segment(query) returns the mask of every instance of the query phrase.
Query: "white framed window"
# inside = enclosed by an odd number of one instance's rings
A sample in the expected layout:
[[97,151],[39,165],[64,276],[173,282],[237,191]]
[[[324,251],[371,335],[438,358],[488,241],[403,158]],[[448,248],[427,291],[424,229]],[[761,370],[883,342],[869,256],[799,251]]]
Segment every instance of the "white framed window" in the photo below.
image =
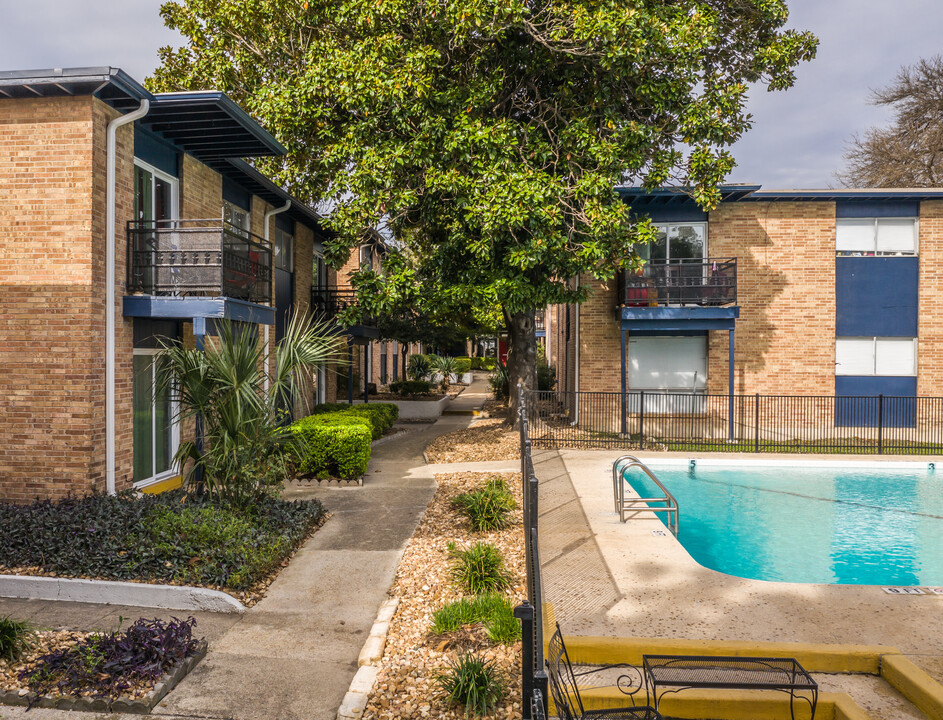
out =
[[164,388],[162,392],[158,392],[157,385],[158,366],[156,356],[159,350],[135,348],[133,352],[133,480],[136,486],[144,486],[177,474],[172,459],[179,445],[179,428],[175,404],[172,400],[170,388]]
[[836,376],[917,376],[916,360],[916,338],[874,337],[836,338]]
[[156,222],[176,220],[178,216],[178,179],[135,157],[134,162],[134,217],[136,221]]
[[708,257],[707,233],[709,225],[705,222],[692,222],[690,223],[653,223],[657,238],[655,242],[642,247],[637,247],[640,257],[646,260],[688,260],[692,259],[701,260]]
[[836,253],[841,256],[872,256],[916,255],[918,248],[918,218],[838,218],[836,222]]
[[294,239],[293,235],[279,228],[276,228],[273,263],[276,268],[289,272],[294,272]]
[[359,253],[359,267],[363,270],[373,270],[373,245],[361,245]]
[[223,200],[222,208],[223,220],[229,227],[229,229],[247,237],[250,229],[250,215],[248,211],[227,200]]

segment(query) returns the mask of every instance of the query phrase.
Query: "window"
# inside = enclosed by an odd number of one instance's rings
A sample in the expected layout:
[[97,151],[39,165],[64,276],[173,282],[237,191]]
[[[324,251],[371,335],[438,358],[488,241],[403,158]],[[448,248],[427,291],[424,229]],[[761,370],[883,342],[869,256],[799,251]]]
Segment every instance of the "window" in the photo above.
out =
[[864,338],[836,338],[836,375],[845,376],[916,376],[916,338],[894,338],[866,337]]
[[839,255],[847,256],[874,255],[916,255],[918,232],[916,218],[838,218],[836,222],[836,250]]
[[134,176],[134,216],[137,221],[156,222],[172,220],[176,218],[176,192],[177,180],[172,177],[141,161],[135,159]]
[[179,440],[169,388],[157,395],[157,364],[155,360],[157,349],[135,349],[133,353],[133,479],[135,483],[147,483],[159,480],[173,474],[173,456],[176,451]]
[[224,200],[222,209],[223,213],[223,221],[228,225],[229,229],[244,237],[248,237],[249,225],[249,212],[243,209],[229,201]]
[[373,270],[372,245],[364,245],[360,247],[360,258],[359,265],[362,270]]
[[314,289],[326,289],[328,285],[327,268],[327,264],[322,256],[315,254],[313,260],[312,284]]
[[702,259],[707,257],[707,223],[688,223],[686,224],[655,224],[657,238],[655,242],[645,246],[637,247],[640,256],[646,260],[665,260]]
[[294,250],[294,240],[293,235],[279,228],[276,228],[275,244],[273,249],[274,253],[274,257],[273,261],[276,268],[289,272],[293,272]]

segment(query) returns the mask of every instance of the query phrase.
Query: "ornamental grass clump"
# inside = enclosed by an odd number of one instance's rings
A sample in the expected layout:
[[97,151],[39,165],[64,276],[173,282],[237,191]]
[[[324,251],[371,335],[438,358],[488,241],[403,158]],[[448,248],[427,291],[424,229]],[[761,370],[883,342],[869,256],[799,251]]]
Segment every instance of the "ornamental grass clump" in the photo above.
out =
[[435,680],[443,695],[450,704],[463,707],[466,715],[485,716],[501,700],[505,692],[505,686],[500,677],[494,662],[473,654],[465,654],[454,660],[449,662],[446,671],[436,674]]
[[20,672],[19,678],[35,696],[33,700],[43,695],[88,695],[115,700],[124,693],[152,687],[171,668],[198,651],[201,641],[194,638],[192,631],[197,622],[191,617],[186,620],[174,619],[168,622],[140,618],[124,632],[92,635],[77,643],[43,655]]
[[511,524],[510,514],[516,507],[515,501],[504,480],[497,477],[488,481],[483,488],[457,496],[453,501],[453,507],[459,510],[469,521],[474,531],[483,532],[504,529]]
[[448,547],[452,562],[451,576],[464,592],[471,594],[478,594],[504,590],[510,585],[511,579],[505,568],[505,561],[499,550],[493,545],[481,541],[466,549],[459,549],[451,542]]
[[468,598],[463,598],[447,604],[434,612],[431,632],[436,635],[455,631],[465,626],[478,623],[482,624],[489,639],[496,644],[511,644],[520,638],[520,625],[515,617],[510,601],[498,594],[490,593]]
[[8,616],[0,617],[0,659],[12,662],[19,660],[33,645],[35,637],[35,630],[31,623],[14,619]]

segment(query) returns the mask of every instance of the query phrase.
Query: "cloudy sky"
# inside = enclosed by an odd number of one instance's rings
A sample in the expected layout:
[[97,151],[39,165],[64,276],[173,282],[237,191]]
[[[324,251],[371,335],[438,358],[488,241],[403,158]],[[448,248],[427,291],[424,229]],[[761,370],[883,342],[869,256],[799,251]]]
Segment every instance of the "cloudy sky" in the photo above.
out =
[[[852,134],[887,120],[887,111],[868,105],[869,90],[889,84],[900,66],[943,51],[943,1],[929,0],[791,0],[791,27],[813,30],[822,41],[817,58],[799,69],[797,86],[785,93],[767,93],[764,88],[754,88],[750,104],[755,120],[754,129],[733,148],[739,163],[730,180],[757,183],[767,188],[816,188],[836,186],[835,171],[841,167],[844,144]],[[158,64],[157,47],[181,42],[179,36],[163,27],[159,14],[159,0],[0,0],[0,70],[106,65],[120,67],[142,81]]]

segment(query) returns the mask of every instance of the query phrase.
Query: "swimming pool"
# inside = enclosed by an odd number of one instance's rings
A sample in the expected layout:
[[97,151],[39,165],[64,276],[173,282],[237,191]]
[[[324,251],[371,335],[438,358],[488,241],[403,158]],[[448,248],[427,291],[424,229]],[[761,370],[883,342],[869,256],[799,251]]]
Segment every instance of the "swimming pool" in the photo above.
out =
[[[680,510],[679,541],[697,562],[716,571],[745,578],[801,583],[943,586],[943,468],[938,475],[925,464],[896,464],[892,467],[862,463],[810,466],[713,465],[701,460],[694,465],[646,460],[647,464],[677,499]],[[661,494],[640,470],[628,472],[629,483],[642,497],[654,497]]]

